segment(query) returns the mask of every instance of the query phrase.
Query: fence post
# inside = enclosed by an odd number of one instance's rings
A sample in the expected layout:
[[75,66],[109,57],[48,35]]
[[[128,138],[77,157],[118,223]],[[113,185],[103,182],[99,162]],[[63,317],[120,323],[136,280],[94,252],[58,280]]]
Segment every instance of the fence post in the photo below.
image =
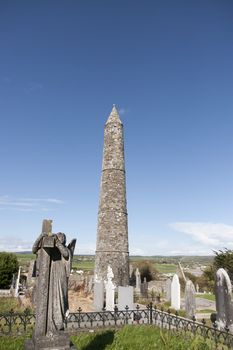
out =
[[152,302],[150,302],[149,307],[149,323],[152,324],[153,324],[153,306]]

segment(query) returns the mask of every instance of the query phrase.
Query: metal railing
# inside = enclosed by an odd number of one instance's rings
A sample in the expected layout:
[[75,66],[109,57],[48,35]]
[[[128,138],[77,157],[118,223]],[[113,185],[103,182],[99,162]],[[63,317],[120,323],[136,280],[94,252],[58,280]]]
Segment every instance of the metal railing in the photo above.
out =
[[[196,322],[195,317],[191,320],[178,316],[178,313],[174,314],[155,308],[152,303],[142,310],[138,305],[134,310],[131,310],[126,306],[125,310],[119,310],[116,306],[113,311],[83,312],[80,307],[77,312],[69,314],[65,321],[67,331],[71,333],[81,330],[99,328],[110,328],[120,327],[124,325],[138,325],[145,324],[152,325],[175,332],[176,332],[186,335],[184,336],[198,335],[206,339],[210,339],[216,344],[216,348],[220,345],[226,345],[229,349],[233,348],[233,334],[229,333],[228,326],[223,330],[218,329],[216,322],[213,322],[212,326],[207,326],[204,319],[200,322]],[[26,309],[23,313],[16,313],[12,311],[4,314],[0,314],[0,335],[11,335],[31,333],[35,324],[35,315]]]

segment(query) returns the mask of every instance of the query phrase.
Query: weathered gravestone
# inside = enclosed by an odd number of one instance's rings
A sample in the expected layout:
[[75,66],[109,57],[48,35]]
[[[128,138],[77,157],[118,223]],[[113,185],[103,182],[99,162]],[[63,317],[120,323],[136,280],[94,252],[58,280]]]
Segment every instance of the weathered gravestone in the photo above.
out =
[[52,220],[43,220],[42,232],[33,245],[33,254],[37,253],[36,282],[36,320],[35,329],[32,340],[25,341],[25,350],[64,350],[75,349],[70,342],[68,334],[64,330],[65,318],[68,312],[68,278],[70,274],[72,258],[75,246],[76,240],[72,240],[70,244],[66,247],[66,237],[64,233],[52,234]]
[[171,284],[171,307],[177,310],[181,309],[180,308],[180,286],[179,279],[177,274],[174,274]]
[[94,305],[95,311],[101,311],[103,309],[104,305],[104,285],[103,281],[95,281],[94,284]]
[[142,297],[147,298],[148,298],[148,283],[146,279],[146,277],[144,277],[144,280],[142,284],[141,282],[140,288],[140,292],[142,296]]
[[195,316],[196,310],[196,303],[195,294],[196,294],[194,285],[192,281],[191,280],[187,280],[186,282],[185,289],[185,305],[186,317],[191,318],[194,316]]
[[141,276],[138,268],[137,268],[135,273],[136,279],[136,292],[139,292],[140,294],[141,288]]
[[169,277],[166,281],[166,290],[165,288],[166,292],[166,299],[169,301],[171,301],[171,280]]
[[231,298],[232,296],[232,287],[230,279],[226,271],[222,268],[221,268],[216,271],[215,291],[216,301],[217,321],[218,327],[223,330],[227,325],[230,330],[230,332],[233,332],[233,307]]
[[106,310],[109,311],[113,311],[115,306],[115,288],[116,288],[112,281],[112,280],[114,277],[114,275],[111,267],[109,266],[108,265],[107,272],[107,281],[105,282],[106,296]]
[[134,309],[134,305],[133,300],[134,302],[133,287],[131,286],[124,287],[120,286],[118,288],[118,309],[121,310],[125,310],[126,306],[128,306],[129,310],[133,310]]

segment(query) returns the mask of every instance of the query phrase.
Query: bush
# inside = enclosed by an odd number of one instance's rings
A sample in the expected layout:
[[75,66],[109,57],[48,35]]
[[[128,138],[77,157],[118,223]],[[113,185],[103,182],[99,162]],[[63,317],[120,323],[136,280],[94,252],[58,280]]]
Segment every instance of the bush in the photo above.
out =
[[13,274],[17,272],[19,266],[18,265],[17,257],[15,254],[3,252],[0,252],[0,289],[8,289],[10,286],[12,281],[13,275]]
[[138,262],[134,264],[134,269],[138,268],[140,272],[141,276],[141,282],[145,281],[144,280],[145,277],[146,279],[146,281],[149,282],[156,279],[158,275],[159,274],[157,270],[154,266],[152,262],[144,260],[139,262]]

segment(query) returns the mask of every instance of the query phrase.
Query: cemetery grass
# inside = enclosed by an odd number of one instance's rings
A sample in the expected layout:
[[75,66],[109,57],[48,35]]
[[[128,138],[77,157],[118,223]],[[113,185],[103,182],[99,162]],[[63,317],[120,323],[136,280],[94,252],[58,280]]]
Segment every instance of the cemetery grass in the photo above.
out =
[[[190,333],[188,337],[169,331],[162,330],[153,326],[143,325],[139,325],[137,326],[126,326],[118,330],[109,330],[93,333],[85,333],[79,336],[75,336],[71,337],[73,343],[77,346],[79,350],[157,350],[171,350],[169,349],[178,350],[211,350],[216,348],[212,342],[199,337],[194,337]],[[225,349],[222,346],[221,349]]]
[[8,297],[0,297],[0,313],[6,313],[12,310],[15,312],[22,312],[22,308],[21,308],[17,299],[18,298]]
[[207,294],[196,294],[195,296],[196,298],[200,298],[212,301],[215,301],[215,295],[213,294],[209,294],[205,293]]
[[[188,350],[214,350],[219,349],[224,350],[227,348],[221,345],[218,349],[208,338],[205,340],[200,337],[194,337],[190,332],[189,336],[182,335],[171,331],[162,330],[153,326],[143,325],[139,325],[137,326],[126,326],[120,329],[110,329],[102,331],[97,331],[93,333],[84,332],[71,336],[71,339],[74,344],[80,350],[157,350]],[[22,336],[16,337],[2,336],[0,339],[0,350],[23,350],[26,337]]]

